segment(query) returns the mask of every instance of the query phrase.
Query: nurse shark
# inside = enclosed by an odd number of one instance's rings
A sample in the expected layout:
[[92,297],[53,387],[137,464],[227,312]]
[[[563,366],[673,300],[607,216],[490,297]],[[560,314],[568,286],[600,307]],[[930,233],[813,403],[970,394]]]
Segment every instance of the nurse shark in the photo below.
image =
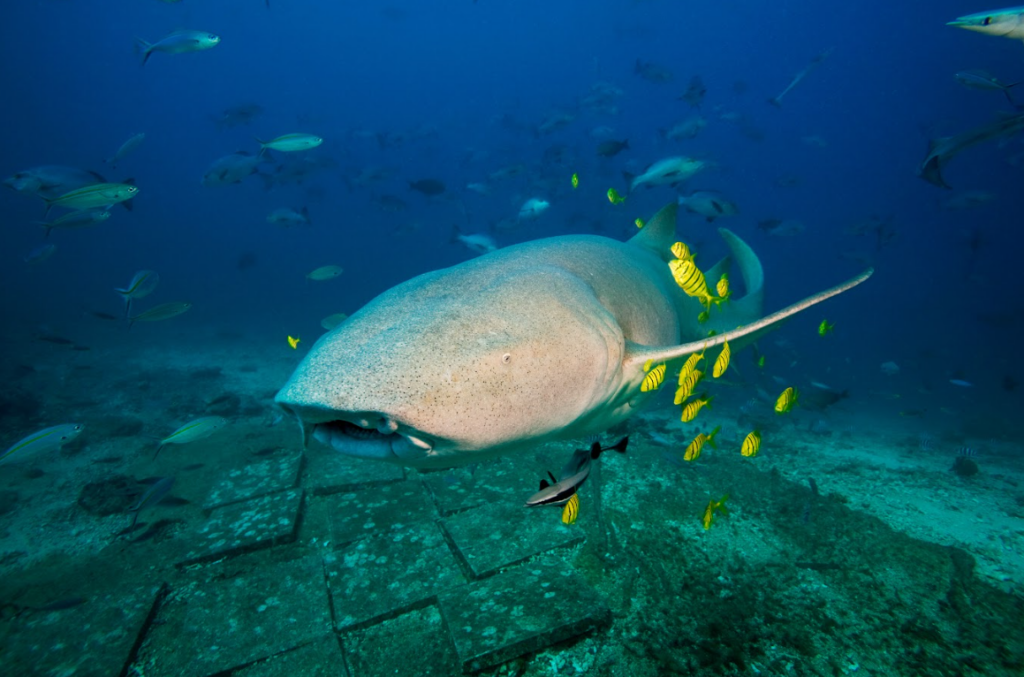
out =
[[[511,246],[452,267],[417,276],[379,295],[341,325],[320,338],[275,397],[276,404],[298,419],[305,443],[310,435],[344,454],[392,462],[414,468],[447,468],[532,448],[541,443],[601,434],[638,411],[656,393],[640,391],[646,365],[668,362],[670,369],[691,354],[729,341],[734,351],[794,314],[862,283],[872,270],[763,318],[764,275],[759,259],[741,239],[724,229],[719,230],[739,267],[747,295],[724,304],[704,325],[696,320],[703,307],[677,287],[667,264],[675,238],[677,205],[673,202],[659,211],[635,236],[625,242],[592,235],[557,236]],[[730,266],[729,256],[706,272],[712,283]]]

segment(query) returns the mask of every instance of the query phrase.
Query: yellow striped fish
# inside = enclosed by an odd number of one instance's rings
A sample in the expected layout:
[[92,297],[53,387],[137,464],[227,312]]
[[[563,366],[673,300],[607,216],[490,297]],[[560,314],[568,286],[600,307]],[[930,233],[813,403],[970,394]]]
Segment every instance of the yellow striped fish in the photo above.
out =
[[722,350],[716,360],[713,367],[713,378],[719,378],[724,374],[728,368],[730,360],[731,351],[727,340],[723,345]]
[[684,460],[690,462],[696,460],[700,455],[705,444],[710,444],[712,447],[717,449],[714,439],[720,429],[719,425],[709,434],[701,433],[696,436],[693,441],[689,444],[684,453]]
[[562,522],[567,525],[571,525],[575,523],[577,519],[579,510],[579,500],[578,493],[574,493],[566,503],[563,509],[562,518]]
[[710,296],[703,273],[697,267],[692,259],[688,260],[675,259],[669,263],[674,279],[687,295],[698,298],[703,304]]
[[755,457],[759,451],[761,443],[761,434],[758,430],[754,430],[747,435],[742,444],[741,449],[742,456],[747,457]]
[[699,370],[693,370],[686,379],[679,387],[676,392],[674,400],[674,405],[680,405],[692,395],[695,387],[703,379],[703,372]]
[[702,519],[702,523],[705,530],[709,530],[713,523],[715,511],[726,516],[728,512],[725,506],[725,502],[728,498],[728,495],[724,495],[722,498],[716,501],[712,499],[707,506]]
[[680,371],[679,376],[679,385],[682,385],[691,372],[693,372],[699,362],[704,356],[704,352],[703,350],[699,353],[694,353],[689,356]]
[[689,422],[693,421],[704,406],[708,406],[712,399],[704,395],[683,407],[681,419],[682,422]]
[[719,304],[729,299],[731,295],[728,274],[723,273],[716,285],[716,289],[718,296],[715,302]]
[[779,414],[788,413],[797,402],[799,394],[797,390],[793,387],[787,387],[778,398],[774,408],[776,413]]
[[691,252],[686,244],[680,241],[675,243],[670,247],[673,254],[677,259],[685,261],[693,261],[696,255]]
[[662,385],[667,368],[666,363],[661,363],[648,371],[643,380],[641,386],[641,392],[648,392],[656,390]]

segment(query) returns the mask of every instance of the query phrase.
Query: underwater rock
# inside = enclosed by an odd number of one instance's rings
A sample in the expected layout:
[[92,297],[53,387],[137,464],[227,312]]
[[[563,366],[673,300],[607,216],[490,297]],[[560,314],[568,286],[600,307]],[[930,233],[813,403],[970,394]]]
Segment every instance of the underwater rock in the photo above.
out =
[[78,498],[78,505],[88,512],[95,515],[104,516],[127,512],[141,492],[138,483],[131,478],[123,475],[118,475],[108,479],[86,484],[81,491]]
[[975,461],[966,456],[958,456],[955,460],[951,470],[959,476],[962,477],[969,477],[975,475],[979,472],[979,467]]
[[143,432],[144,422],[138,418],[127,416],[107,416],[89,420],[90,433],[94,434],[99,438],[113,438],[134,437]]
[[0,516],[13,512],[18,502],[18,492],[11,490],[6,490],[4,491],[0,491]]
[[0,420],[10,417],[24,423],[36,420],[41,416],[42,402],[27,391],[20,389],[16,389],[0,395]]
[[238,416],[241,408],[241,399],[237,394],[226,392],[219,395],[207,403],[207,414],[212,415],[221,416],[227,418],[233,418]]

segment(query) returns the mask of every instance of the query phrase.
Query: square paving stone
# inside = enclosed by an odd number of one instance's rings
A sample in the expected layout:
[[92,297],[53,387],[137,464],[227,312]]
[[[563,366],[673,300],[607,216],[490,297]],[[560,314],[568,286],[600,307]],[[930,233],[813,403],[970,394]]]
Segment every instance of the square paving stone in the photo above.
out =
[[194,547],[179,561],[179,565],[211,560],[240,554],[294,540],[301,507],[302,491],[295,489],[221,507],[213,510],[208,520],[189,538]]
[[361,487],[374,486],[405,480],[405,472],[402,467],[394,464],[350,457],[338,453],[321,446],[306,454],[307,468],[304,485],[316,495],[320,495],[346,491]]
[[540,558],[497,575],[439,595],[439,605],[454,643],[464,672],[474,672],[499,665],[522,655],[540,650],[610,624],[612,614],[603,599],[562,561],[556,558]]
[[302,452],[250,464],[228,471],[226,478],[219,482],[211,491],[204,508],[209,509],[258,497],[292,488],[297,485],[303,457]]
[[232,677],[349,677],[349,673],[337,637],[332,634],[295,649],[280,653],[231,673]]
[[98,595],[77,606],[51,611],[27,611],[15,621],[6,624],[9,630],[0,642],[0,663],[3,675],[69,675],[102,677],[121,674],[161,590],[158,585],[132,591]]
[[432,605],[342,636],[353,677],[438,676],[442,677],[459,673],[460,664],[438,608]]
[[397,483],[357,489],[351,491],[329,495],[315,499],[326,510],[329,521],[329,537],[336,546],[373,535],[380,531],[403,527],[410,524],[434,519],[438,514],[428,494],[419,482],[403,481]]
[[202,583],[172,592],[158,614],[157,619],[139,654],[146,676],[203,677],[250,664],[255,661],[299,647],[331,634],[330,610],[322,564],[318,555],[260,567],[229,579]]
[[507,496],[503,499],[474,510],[445,518],[442,523],[459,555],[476,578],[487,576],[507,567],[554,548],[572,546],[584,540],[584,533],[580,524],[568,526],[561,523],[561,510],[549,507],[526,508],[517,499]]
[[423,523],[392,530],[378,536],[358,541],[336,551],[325,563],[338,629],[363,626],[372,622],[392,618],[407,610],[428,605],[440,591],[466,582],[438,527],[432,523]]
[[448,515],[468,510],[487,503],[505,500],[509,497],[524,494],[524,499],[529,496],[531,485],[523,481],[530,473],[518,464],[502,460],[443,471],[419,473],[419,477],[434,499],[442,515]]

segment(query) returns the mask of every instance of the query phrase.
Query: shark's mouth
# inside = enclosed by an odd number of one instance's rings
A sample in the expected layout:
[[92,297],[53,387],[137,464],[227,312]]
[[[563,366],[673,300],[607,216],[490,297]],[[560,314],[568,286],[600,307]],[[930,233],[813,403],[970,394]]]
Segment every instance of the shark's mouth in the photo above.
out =
[[312,436],[317,440],[345,455],[403,463],[414,464],[433,453],[433,443],[415,431],[403,431],[397,423],[385,417],[360,417],[356,422],[340,419],[313,425]]

